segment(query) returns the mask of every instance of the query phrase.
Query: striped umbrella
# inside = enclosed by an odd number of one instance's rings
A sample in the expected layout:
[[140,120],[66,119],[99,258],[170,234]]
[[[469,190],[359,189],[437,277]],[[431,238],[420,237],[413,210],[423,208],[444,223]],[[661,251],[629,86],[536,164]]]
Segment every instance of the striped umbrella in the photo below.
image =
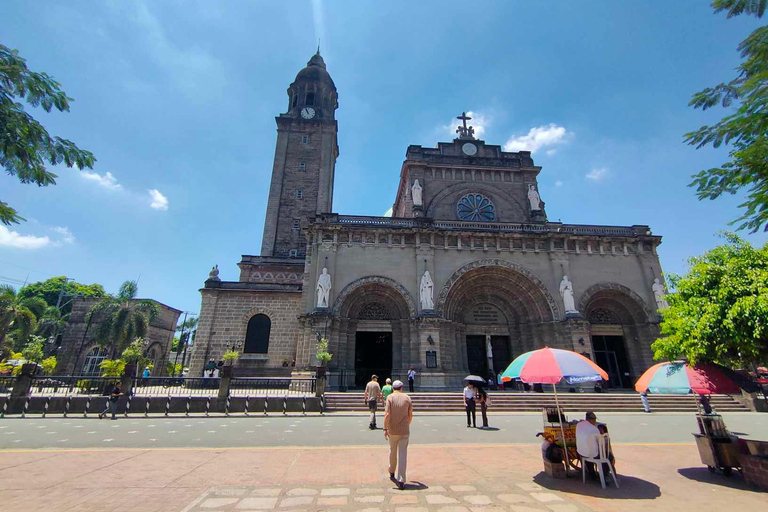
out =
[[722,366],[711,363],[700,363],[692,366],[685,362],[677,361],[659,363],[646,370],[636,383],[635,390],[641,393],[668,394],[688,394],[692,392],[699,395],[720,394],[740,394],[742,386],[738,377],[734,372]]
[[[608,374],[592,361],[578,353],[566,350],[545,348],[524,353],[513,360],[502,374],[502,381],[506,382],[515,379],[519,379],[525,383],[552,384],[554,392],[558,416],[561,420],[559,402],[555,385],[563,380],[569,384],[575,384],[603,380],[608,380]],[[567,448],[565,444],[565,432],[561,421],[561,431],[563,438],[563,445],[566,458],[566,468],[570,467]]]

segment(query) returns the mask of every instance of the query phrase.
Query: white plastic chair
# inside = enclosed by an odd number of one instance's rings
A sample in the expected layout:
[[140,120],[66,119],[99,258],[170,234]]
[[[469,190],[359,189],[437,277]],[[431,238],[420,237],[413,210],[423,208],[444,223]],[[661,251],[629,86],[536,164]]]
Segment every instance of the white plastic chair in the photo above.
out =
[[609,436],[606,432],[605,434],[593,434],[590,438],[590,442],[594,439],[598,446],[599,453],[597,458],[582,457],[582,469],[583,483],[586,483],[586,463],[588,462],[596,464],[600,479],[602,488],[606,488],[605,478],[603,470],[603,463],[608,464],[612,478],[617,488],[619,488],[619,482],[614,468],[609,459],[609,452],[610,440]]

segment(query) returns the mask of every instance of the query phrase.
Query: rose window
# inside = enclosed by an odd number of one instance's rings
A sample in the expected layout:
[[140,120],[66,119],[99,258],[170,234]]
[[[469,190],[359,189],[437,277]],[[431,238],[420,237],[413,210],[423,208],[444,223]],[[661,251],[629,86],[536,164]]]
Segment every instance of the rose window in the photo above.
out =
[[480,194],[468,194],[460,199],[458,205],[458,215],[460,220],[469,221],[492,221],[496,219],[495,208],[490,199]]

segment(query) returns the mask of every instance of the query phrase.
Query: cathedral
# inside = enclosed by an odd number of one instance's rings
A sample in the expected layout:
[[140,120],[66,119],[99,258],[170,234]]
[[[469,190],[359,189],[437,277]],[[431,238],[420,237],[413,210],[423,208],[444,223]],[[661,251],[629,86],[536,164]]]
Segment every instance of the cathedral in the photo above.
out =
[[391,218],[333,213],[334,176],[339,151],[335,113],[339,105],[336,87],[318,51],[289,85],[287,111],[277,117],[277,140],[260,255],[242,255],[239,281],[222,281],[215,266],[201,290],[202,300],[199,324],[190,362],[190,376],[200,376],[206,363],[233,349],[242,353],[234,368],[234,376],[282,376],[315,374],[317,340],[322,336],[329,341],[328,381],[331,389],[358,389],[374,374],[404,380],[410,365],[417,371],[416,389],[433,391],[459,388],[467,373],[488,377],[500,373],[520,353],[546,346],[574,350],[594,360],[610,374],[609,387],[629,387],[652,363],[651,343],[659,336],[659,309],[664,303],[664,285],[657,249],[662,240],[645,225],[620,226],[580,225],[549,221],[537,184],[542,167],[536,166],[529,151],[509,152],[475,137],[468,115],[458,115],[456,138],[433,147],[408,146],[396,186]]

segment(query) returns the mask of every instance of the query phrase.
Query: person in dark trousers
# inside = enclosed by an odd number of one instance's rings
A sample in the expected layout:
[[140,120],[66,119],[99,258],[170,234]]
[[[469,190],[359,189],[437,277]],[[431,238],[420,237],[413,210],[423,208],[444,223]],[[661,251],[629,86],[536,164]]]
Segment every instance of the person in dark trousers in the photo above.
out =
[[413,366],[409,366],[409,369],[407,375],[408,380],[409,390],[410,393],[414,393],[414,384],[416,372],[413,368]]
[[103,419],[103,417],[107,415],[107,413],[111,411],[112,416],[111,420],[116,420],[117,408],[118,400],[120,396],[124,396],[121,390],[121,383],[119,380],[115,385],[111,391],[108,399],[105,410],[99,414],[99,419]]
[[372,431],[376,429],[376,415],[377,405],[382,396],[382,392],[380,386],[377,382],[378,378],[375,374],[371,376],[371,381],[366,386],[364,395],[364,399],[368,406],[370,413],[370,422],[369,427]]
[[483,425],[480,427],[484,429],[489,427],[488,423],[487,410],[488,406],[490,402],[489,396],[485,390],[481,387],[477,387],[477,394],[476,392],[477,399],[480,404]]
[[473,426],[476,428],[476,414],[475,389],[472,383],[467,383],[467,385],[464,389],[463,393],[463,397],[465,409],[467,416],[467,427],[469,428]]

